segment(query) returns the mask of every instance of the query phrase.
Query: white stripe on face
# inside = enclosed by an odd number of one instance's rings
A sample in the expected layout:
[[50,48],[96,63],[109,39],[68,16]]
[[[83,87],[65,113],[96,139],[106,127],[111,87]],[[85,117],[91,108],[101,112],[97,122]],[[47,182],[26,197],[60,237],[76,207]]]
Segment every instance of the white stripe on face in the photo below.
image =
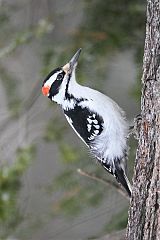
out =
[[55,73],[45,82],[44,86],[50,86],[50,88],[53,83],[57,78],[58,74],[62,72],[62,70],[59,71]]

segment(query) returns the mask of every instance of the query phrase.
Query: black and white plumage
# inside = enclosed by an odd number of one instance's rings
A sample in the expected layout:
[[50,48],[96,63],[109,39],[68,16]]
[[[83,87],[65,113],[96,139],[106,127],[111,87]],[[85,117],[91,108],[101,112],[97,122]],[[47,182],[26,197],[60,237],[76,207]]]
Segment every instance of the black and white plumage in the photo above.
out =
[[43,82],[42,91],[44,95],[61,106],[64,112],[66,119],[77,134],[88,147],[104,168],[110,173],[115,176],[117,180],[126,190],[130,197],[131,193],[131,187],[125,172],[127,155],[127,145],[128,125],[123,111],[112,99],[93,89],[81,85],[76,82],[75,72],[79,55],[80,55],[81,49],[79,49],[70,61],[70,62],[63,66],[64,67],[57,68],[49,74]]

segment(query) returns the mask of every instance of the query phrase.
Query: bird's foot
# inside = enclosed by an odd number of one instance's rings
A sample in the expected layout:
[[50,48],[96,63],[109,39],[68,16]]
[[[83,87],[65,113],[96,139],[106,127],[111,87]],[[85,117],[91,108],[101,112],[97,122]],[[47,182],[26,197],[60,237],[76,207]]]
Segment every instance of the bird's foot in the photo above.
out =
[[134,125],[133,125],[129,127],[129,131],[128,138],[132,135],[134,136],[134,138],[138,140],[139,138],[140,128],[142,120],[142,118],[141,114],[138,114],[134,119]]

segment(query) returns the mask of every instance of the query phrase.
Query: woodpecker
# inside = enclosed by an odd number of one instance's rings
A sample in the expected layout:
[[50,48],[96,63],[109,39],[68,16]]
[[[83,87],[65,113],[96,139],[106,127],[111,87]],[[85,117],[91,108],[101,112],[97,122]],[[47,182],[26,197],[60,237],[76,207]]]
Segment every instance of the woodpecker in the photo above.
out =
[[66,65],[59,67],[50,72],[43,82],[42,89],[43,95],[48,97],[50,100],[55,102],[61,106],[68,122],[79,137],[87,146],[95,157],[105,170],[114,176],[127,192],[130,197],[131,195],[131,186],[126,175],[126,165],[128,148],[127,145],[127,138],[129,127],[123,110],[112,99],[98,91],[81,85],[76,82],[76,68],[81,51],[80,48]]

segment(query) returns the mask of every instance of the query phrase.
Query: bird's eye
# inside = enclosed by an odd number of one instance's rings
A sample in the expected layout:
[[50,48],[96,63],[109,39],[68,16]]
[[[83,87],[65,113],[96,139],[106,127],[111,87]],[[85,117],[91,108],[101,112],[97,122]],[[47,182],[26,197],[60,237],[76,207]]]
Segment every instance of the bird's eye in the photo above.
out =
[[60,81],[61,80],[63,79],[63,74],[61,73],[59,74],[58,75],[56,80]]

